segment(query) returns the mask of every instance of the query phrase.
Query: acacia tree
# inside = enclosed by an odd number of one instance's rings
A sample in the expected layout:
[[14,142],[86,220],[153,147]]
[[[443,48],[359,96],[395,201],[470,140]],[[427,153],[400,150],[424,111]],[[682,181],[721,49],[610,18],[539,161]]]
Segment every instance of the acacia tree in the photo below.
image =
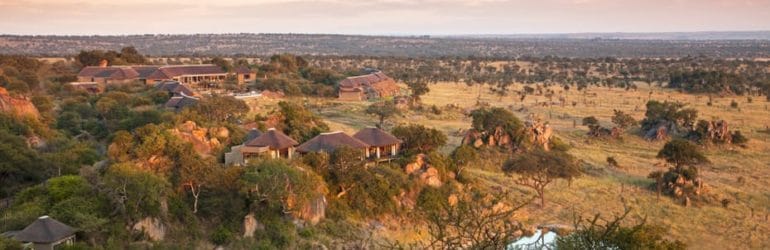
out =
[[384,101],[384,102],[374,103],[368,106],[365,112],[368,114],[377,116],[379,121],[378,126],[380,129],[383,125],[385,120],[389,118],[399,114],[400,112],[393,101]]
[[427,94],[430,90],[427,82],[423,80],[419,79],[417,80],[407,81],[407,83],[406,83],[408,87],[411,92],[411,96],[414,103],[418,103],[418,105],[421,101],[421,96]]
[[[678,197],[682,195],[688,199],[691,193],[697,194],[699,188],[702,183],[699,179],[697,166],[709,162],[707,158],[703,155],[695,144],[683,139],[675,139],[665,144],[656,157],[662,159],[668,163],[673,165],[674,167],[665,172],[661,171],[653,171],[647,177],[656,181],[656,190],[659,197],[664,188],[669,188],[665,191]],[[681,194],[676,191],[681,189]],[[686,198],[684,203],[687,204]]]
[[545,187],[557,179],[564,179],[571,180],[574,178],[579,177],[581,173],[576,160],[570,155],[565,152],[559,151],[551,151],[535,150],[528,153],[520,154],[514,158],[505,162],[501,169],[508,174],[517,174],[518,176],[515,181],[517,184],[529,187],[535,190],[541,201],[541,208],[545,206]]

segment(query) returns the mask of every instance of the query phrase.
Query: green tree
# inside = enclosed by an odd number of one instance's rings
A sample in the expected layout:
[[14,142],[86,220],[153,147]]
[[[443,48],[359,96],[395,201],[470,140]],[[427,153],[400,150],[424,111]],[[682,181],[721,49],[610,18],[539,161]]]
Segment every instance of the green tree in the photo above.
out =
[[452,152],[451,157],[454,162],[456,166],[456,176],[460,177],[462,174],[464,169],[468,166],[478,161],[479,157],[476,149],[469,145],[461,145]]
[[283,117],[281,128],[283,132],[299,141],[305,141],[310,139],[321,133],[329,130],[328,125],[319,117],[311,112],[303,106],[297,103],[282,101],[278,103],[279,107],[278,113]]
[[101,191],[109,200],[116,211],[123,215],[126,220],[128,225],[132,225],[142,218],[149,216],[156,216],[160,215],[160,207],[161,201],[166,195],[170,186],[166,180],[152,173],[136,168],[132,163],[120,163],[111,165],[102,179],[102,184]]
[[201,99],[194,108],[194,110],[205,118],[207,122],[219,123],[222,122],[234,122],[240,118],[249,111],[248,105],[243,101],[230,96],[215,96]]
[[420,153],[427,153],[433,150],[435,150],[445,145],[447,141],[447,136],[440,131],[433,128],[428,128],[422,125],[416,124],[412,124],[408,125],[400,125],[393,128],[391,132],[396,137],[403,141],[401,147],[408,155]]
[[664,145],[664,147],[657,153],[657,158],[663,159],[667,162],[673,164],[678,170],[685,166],[693,166],[709,162],[707,158],[700,152],[698,146],[686,140],[680,139],[674,139]]
[[622,111],[618,110],[613,110],[614,114],[611,119],[612,119],[612,121],[616,126],[622,130],[625,130],[632,126],[636,125],[638,123],[637,122],[631,115],[627,114]]
[[410,91],[412,99],[415,103],[421,103],[421,96],[422,96],[426,94],[430,91],[429,85],[428,87],[428,82],[421,80],[414,80],[410,81],[407,81],[406,83]]
[[364,113],[377,116],[379,121],[378,127],[382,127],[386,119],[388,119],[396,115],[400,114],[399,110],[396,106],[394,102],[390,101],[384,101],[382,102],[374,103],[368,106]]
[[247,190],[252,206],[259,206],[259,204],[266,204],[270,207],[274,208],[278,208],[285,213],[297,213],[314,199],[324,195],[326,188],[322,178],[313,172],[300,165],[294,165],[282,160],[264,160],[248,167],[242,178],[243,184]]
[[515,182],[517,184],[529,187],[535,190],[541,201],[541,207],[545,207],[545,187],[557,179],[562,179],[571,180],[582,175],[575,158],[565,152],[559,151],[544,151],[539,149],[526,153],[520,154],[505,162],[502,167],[503,171],[509,174],[517,174]]
[[129,46],[121,49],[120,54],[120,58],[124,61],[129,64],[145,64],[147,61],[145,57],[139,53],[137,49],[133,46]]

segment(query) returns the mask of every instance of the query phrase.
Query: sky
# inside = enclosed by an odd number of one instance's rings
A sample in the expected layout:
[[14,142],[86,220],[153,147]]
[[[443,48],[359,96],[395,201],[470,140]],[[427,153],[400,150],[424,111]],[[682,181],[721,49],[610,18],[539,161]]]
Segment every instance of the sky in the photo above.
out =
[[478,34],[529,34],[607,32],[680,32],[703,31],[747,31],[770,30],[770,0],[220,0],[214,1],[192,0],[135,0],[131,1],[109,0],[92,1],[80,0],[0,0],[0,34],[37,35],[111,35],[144,34],[241,33],[311,33],[379,35],[455,35]]

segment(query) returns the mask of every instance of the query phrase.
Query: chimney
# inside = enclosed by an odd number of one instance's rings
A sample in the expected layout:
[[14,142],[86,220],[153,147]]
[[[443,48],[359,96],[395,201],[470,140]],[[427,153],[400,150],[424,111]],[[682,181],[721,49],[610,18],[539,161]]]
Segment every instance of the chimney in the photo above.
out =
[[103,68],[108,66],[108,60],[104,59],[102,59],[99,64],[99,66]]

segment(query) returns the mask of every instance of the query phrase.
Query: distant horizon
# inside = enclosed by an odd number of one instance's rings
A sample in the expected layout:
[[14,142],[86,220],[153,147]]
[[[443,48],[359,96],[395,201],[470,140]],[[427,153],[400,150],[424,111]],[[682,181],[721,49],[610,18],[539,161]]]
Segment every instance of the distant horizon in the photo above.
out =
[[288,33],[311,34],[384,35],[460,35],[614,33],[619,32],[638,33],[720,31],[744,30],[749,31],[770,30],[770,0],[541,0],[537,1],[517,0],[244,0],[126,0],[106,1],[84,0],[1,0],[0,5],[0,29],[3,33],[23,35],[97,35],[166,34]]
[[0,33],[0,36],[60,36],[64,37],[69,36],[134,36],[157,35],[223,35],[242,34],[265,35],[329,35],[352,36],[382,36],[405,37],[417,37],[421,36],[440,37],[467,36],[547,36],[570,35],[611,35],[615,34],[630,35],[653,34],[715,34],[746,33],[753,34],[770,33],[770,29],[765,29],[761,30],[713,30],[691,31],[653,31],[631,32],[626,31],[604,32],[595,32],[591,31],[585,32],[553,32],[531,33],[440,33],[432,34],[410,33],[335,33],[313,32],[244,32],[200,33],[136,33],[114,34],[100,34],[96,33],[84,34],[58,34],[52,33],[46,34]]

